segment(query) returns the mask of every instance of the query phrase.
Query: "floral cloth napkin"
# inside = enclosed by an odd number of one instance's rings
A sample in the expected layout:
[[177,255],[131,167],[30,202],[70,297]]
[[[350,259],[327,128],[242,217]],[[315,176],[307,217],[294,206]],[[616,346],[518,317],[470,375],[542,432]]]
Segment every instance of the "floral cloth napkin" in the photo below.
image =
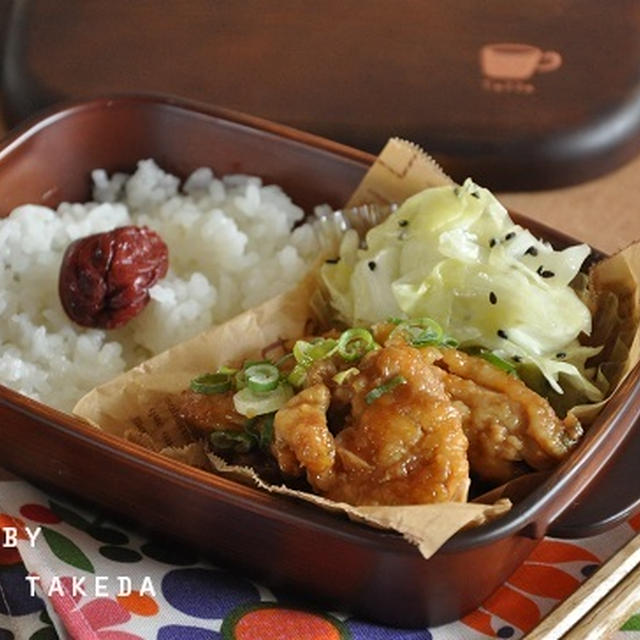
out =
[[[98,509],[89,509],[51,494],[47,494],[20,480],[0,481],[0,640],[52,640],[60,637],[87,640],[477,640],[485,638],[522,638],[560,601],[573,592],[595,569],[640,530],[640,515],[601,536],[568,542],[547,537],[509,580],[478,609],[456,622],[435,628],[415,630],[397,629],[374,625],[342,613],[317,610],[311,602],[302,602],[205,561],[186,546],[149,539],[132,526],[106,519]],[[640,638],[640,615],[632,617],[616,635],[616,640]]]

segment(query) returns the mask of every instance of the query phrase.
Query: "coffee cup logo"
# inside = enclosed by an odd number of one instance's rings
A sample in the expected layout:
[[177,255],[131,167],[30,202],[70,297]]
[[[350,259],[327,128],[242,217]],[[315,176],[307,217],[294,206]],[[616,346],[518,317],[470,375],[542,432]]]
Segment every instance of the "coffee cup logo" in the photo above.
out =
[[500,92],[530,93],[534,91],[534,85],[529,80],[536,74],[554,71],[562,65],[562,57],[558,52],[549,50],[545,51],[533,45],[518,43],[495,43],[486,45],[480,50],[480,64],[484,79],[484,87],[489,90]]

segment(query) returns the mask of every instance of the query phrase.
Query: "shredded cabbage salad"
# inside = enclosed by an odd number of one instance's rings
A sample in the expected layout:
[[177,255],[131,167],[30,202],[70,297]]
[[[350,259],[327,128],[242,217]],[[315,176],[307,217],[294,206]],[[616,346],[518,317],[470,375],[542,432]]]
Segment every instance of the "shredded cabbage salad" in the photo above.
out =
[[464,347],[480,347],[516,364],[535,365],[555,392],[562,393],[562,385],[572,385],[591,401],[601,400],[602,393],[590,380],[584,362],[599,350],[582,346],[577,336],[591,332],[591,312],[569,285],[590,253],[589,246],[582,244],[557,251],[549,244],[536,238],[526,229],[514,223],[506,210],[490,191],[467,179],[462,186],[446,186],[428,189],[410,198],[383,222],[369,231],[363,248],[355,231],[348,231],[341,244],[339,258],[327,261],[322,267],[321,276],[337,313],[349,326],[368,325],[391,317],[412,318],[429,316],[435,320]]

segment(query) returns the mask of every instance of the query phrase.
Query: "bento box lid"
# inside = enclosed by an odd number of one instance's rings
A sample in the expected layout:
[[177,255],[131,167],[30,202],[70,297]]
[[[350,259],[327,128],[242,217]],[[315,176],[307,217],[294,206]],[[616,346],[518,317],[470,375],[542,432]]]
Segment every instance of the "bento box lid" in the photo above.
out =
[[621,165],[640,150],[640,20],[634,0],[618,0],[614,11],[599,0],[547,0],[526,4],[503,0],[448,2],[444,0],[353,1],[327,0],[319,5],[291,0],[270,4],[255,0],[238,3],[212,3],[207,0],[152,2],[69,0],[63,4],[16,2],[8,25],[3,70],[2,104],[10,126],[58,99],[133,90],[170,93],[258,115],[377,154],[389,136],[401,136],[423,145],[457,181],[469,176],[488,187],[501,190],[548,188],[587,180]]

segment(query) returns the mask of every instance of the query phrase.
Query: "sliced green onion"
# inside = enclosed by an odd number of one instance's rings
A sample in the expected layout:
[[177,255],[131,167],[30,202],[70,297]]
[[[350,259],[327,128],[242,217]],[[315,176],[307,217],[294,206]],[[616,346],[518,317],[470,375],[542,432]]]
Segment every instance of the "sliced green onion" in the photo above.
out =
[[262,423],[260,433],[260,440],[259,444],[260,448],[266,451],[269,450],[274,439],[274,414],[267,415]]
[[287,379],[290,384],[297,388],[301,387],[304,383],[308,369],[316,361],[331,357],[336,352],[338,343],[334,338],[319,338],[314,341],[310,342],[303,340],[297,340],[294,345],[292,353],[297,363],[290,373]]
[[403,376],[399,375],[392,378],[387,382],[373,389],[366,394],[365,399],[366,404],[371,404],[383,395],[393,390],[393,389],[399,385],[404,384],[408,381]]
[[280,373],[277,367],[271,363],[263,362],[265,363],[253,364],[244,369],[244,373],[247,387],[255,392],[264,392],[271,391],[277,387],[279,382]]
[[243,368],[235,373],[235,386],[236,390],[244,389],[247,385],[247,379],[246,372],[248,368],[258,365],[266,364],[271,365],[271,361],[267,360],[248,360],[243,363]]
[[274,390],[267,392],[258,392],[251,390],[248,386],[235,393],[233,397],[234,407],[238,413],[249,418],[277,411],[293,396],[293,389],[289,384],[281,382]]
[[485,360],[497,368],[511,375],[517,376],[517,370],[512,364],[490,351],[485,350],[481,350],[478,355]]
[[423,318],[419,326],[420,330],[415,332],[413,336],[412,343],[416,346],[423,346],[441,344],[444,337],[444,332],[441,326],[435,321],[429,318]]
[[313,342],[301,340],[296,341],[293,348],[293,355],[298,363],[308,367],[315,361],[329,357],[334,354],[337,344],[337,340],[330,338],[320,338]]
[[273,441],[274,431],[274,413],[262,415],[248,421],[245,429],[255,441],[258,447],[264,451],[268,452]]
[[338,354],[346,361],[354,361],[360,358],[370,351],[375,348],[376,344],[370,331],[363,328],[352,328],[343,332],[338,340],[337,347]]
[[246,379],[244,370],[239,370],[234,377],[234,381],[235,389],[238,390],[242,389],[246,387]]
[[356,375],[360,373],[359,369],[355,367],[351,367],[343,371],[339,372],[333,376],[332,375],[332,380],[336,382],[339,385],[341,385],[349,379]]
[[292,370],[289,374],[287,378],[288,383],[295,388],[299,388],[303,386],[307,373],[307,367],[301,364],[297,364]]
[[396,329],[393,330],[392,335],[400,332],[412,346],[419,347],[441,345],[445,336],[442,327],[435,321],[430,318],[425,317],[403,322],[397,325]]
[[237,373],[238,369],[224,365],[220,367],[219,368],[217,372],[218,373],[229,374],[227,375],[232,376]]
[[301,340],[297,340],[294,345],[292,353],[297,363],[304,365],[309,365],[312,361],[307,352],[312,348],[313,344],[307,341]]
[[228,430],[216,430],[210,433],[209,439],[214,450],[221,451],[231,451],[239,453],[245,453],[251,450],[256,442],[253,437],[244,431]]
[[219,372],[206,374],[197,377],[191,380],[190,385],[190,389],[197,393],[206,394],[217,394],[224,393],[232,388],[232,383],[231,376],[227,373],[220,371]]
[[309,357],[314,361],[327,358],[334,354],[337,346],[337,341],[332,338],[327,338],[325,339],[320,339],[314,343],[308,353]]
[[422,317],[409,320],[401,320],[395,317],[389,320],[398,326],[389,334],[392,337],[399,334],[411,345],[418,348],[428,346],[457,347],[459,343],[456,339],[445,334],[440,324],[431,318],[427,317]]
[[247,369],[255,365],[270,364],[272,364],[271,360],[265,359],[263,360],[246,360],[243,365],[243,370],[246,372]]

